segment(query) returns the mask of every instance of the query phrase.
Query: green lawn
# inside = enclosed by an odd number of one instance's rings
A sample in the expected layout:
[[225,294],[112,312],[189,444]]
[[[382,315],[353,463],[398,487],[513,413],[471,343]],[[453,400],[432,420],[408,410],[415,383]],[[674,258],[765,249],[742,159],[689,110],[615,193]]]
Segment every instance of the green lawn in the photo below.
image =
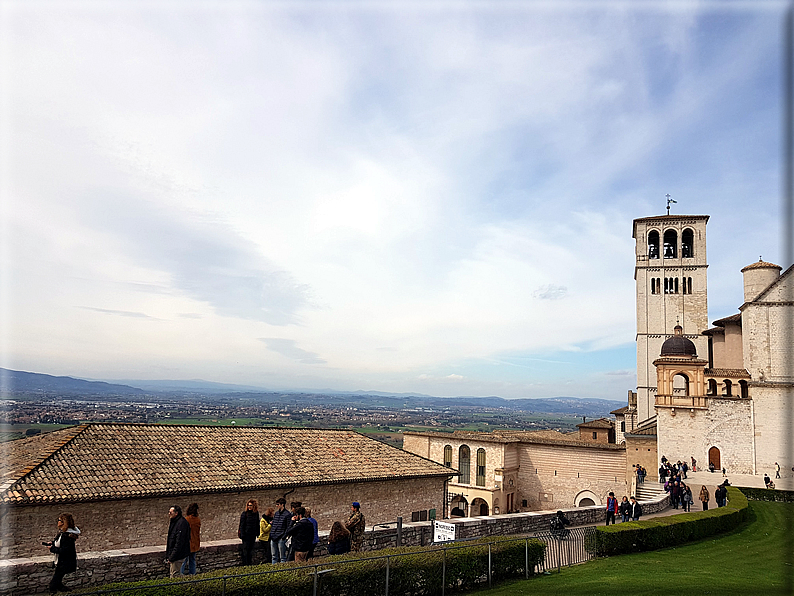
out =
[[791,553],[791,518],[794,508],[791,504],[750,501],[751,521],[733,532],[715,538],[657,551],[601,559],[528,580],[505,583],[497,588],[478,592],[477,596],[560,595],[616,596],[621,594],[642,595],[672,594],[689,596],[711,594],[723,596],[760,594],[766,596],[792,593],[784,590],[785,583],[791,581],[792,566]]

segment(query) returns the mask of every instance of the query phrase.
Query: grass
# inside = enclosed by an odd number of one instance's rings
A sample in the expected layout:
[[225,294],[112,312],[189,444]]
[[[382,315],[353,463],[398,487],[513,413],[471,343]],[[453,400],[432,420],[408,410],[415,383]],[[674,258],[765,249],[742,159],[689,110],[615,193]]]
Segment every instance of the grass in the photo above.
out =
[[736,530],[719,537],[657,551],[601,559],[528,580],[508,582],[495,589],[477,592],[478,596],[562,595],[613,596],[626,593],[635,596],[664,594],[765,595],[791,594],[784,587],[792,578],[790,519],[794,512],[791,504],[750,501],[751,520]]

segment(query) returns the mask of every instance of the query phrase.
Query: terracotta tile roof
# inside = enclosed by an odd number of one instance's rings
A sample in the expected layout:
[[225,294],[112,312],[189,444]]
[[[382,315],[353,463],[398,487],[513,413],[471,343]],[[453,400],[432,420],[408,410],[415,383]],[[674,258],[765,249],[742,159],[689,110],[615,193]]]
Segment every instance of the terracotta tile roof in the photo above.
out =
[[0,495],[0,502],[11,504],[47,503],[105,500],[212,492],[219,492],[417,477],[449,476],[451,471],[443,466],[352,431],[334,430],[130,424],[87,424],[9,443],[3,470],[4,482]]
[[426,437],[441,438],[458,441],[476,441],[498,443],[508,443],[517,442],[517,439],[504,437],[500,434],[472,431],[455,431],[451,433],[447,432],[435,431],[418,432],[412,431],[405,431],[404,435],[424,436]]
[[620,408],[610,412],[611,414],[618,415],[625,415],[629,410],[629,406],[624,406]]
[[764,268],[775,268],[781,271],[782,267],[780,266],[769,262],[765,262],[760,259],[758,261],[742,268],[741,271],[742,273],[746,271],[755,269]]
[[625,445],[617,445],[613,443],[599,443],[580,440],[580,433],[576,431],[572,433],[563,433],[551,430],[535,431],[516,431],[502,430],[498,433],[508,436],[526,443],[536,444],[555,445],[578,447],[583,447],[612,450],[621,450],[625,449]]
[[641,427],[635,429],[630,432],[623,433],[625,435],[632,435],[653,436],[657,436],[657,425],[655,421],[651,424],[645,425]]
[[724,327],[727,324],[731,324],[736,323],[741,324],[742,316],[741,312],[736,314],[713,321],[713,325],[720,327]]
[[610,420],[603,418],[593,420],[577,424],[577,428],[613,428],[614,424]]
[[746,369],[737,369],[715,368],[705,368],[704,371],[705,376],[722,377],[728,377],[751,378],[751,376]]

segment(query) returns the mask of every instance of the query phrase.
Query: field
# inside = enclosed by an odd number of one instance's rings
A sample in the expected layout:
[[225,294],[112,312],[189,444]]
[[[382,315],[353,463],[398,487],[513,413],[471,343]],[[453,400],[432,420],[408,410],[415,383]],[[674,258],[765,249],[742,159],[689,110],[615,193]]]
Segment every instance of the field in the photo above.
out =
[[792,518],[794,508],[791,504],[750,501],[751,521],[733,532],[719,537],[657,551],[601,559],[528,580],[506,583],[495,589],[478,592],[478,596],[519,596],[523,595],[564,596],[614,596],[618,594],[631,594],[635,596],[666,594],[728,595],[732,594],[773,596],[792,593]]

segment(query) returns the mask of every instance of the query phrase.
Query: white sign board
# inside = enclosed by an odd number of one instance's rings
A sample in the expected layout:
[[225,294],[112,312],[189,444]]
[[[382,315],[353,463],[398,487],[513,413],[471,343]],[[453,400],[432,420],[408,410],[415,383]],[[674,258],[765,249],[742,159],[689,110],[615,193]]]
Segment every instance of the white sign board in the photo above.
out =
[[456,528],[455,524],[448,523],[444,522],[434,521],[434,537],[433,541],[437,543],[440,542],[454,541],[456,536]]

